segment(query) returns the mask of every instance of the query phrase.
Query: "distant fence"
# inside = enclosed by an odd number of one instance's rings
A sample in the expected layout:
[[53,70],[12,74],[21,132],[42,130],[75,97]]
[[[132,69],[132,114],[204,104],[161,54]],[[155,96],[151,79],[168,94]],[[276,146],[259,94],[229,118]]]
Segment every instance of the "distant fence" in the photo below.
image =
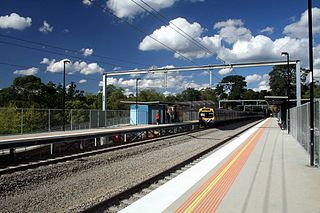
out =
[[[52,109],[16,108],[0,108],[0,135],[20,134],[44,132],[59,131],[63,129],[63,109]],[[95,128],[112,126],[130,123],[130,114],[129,110],[110,110],[106,111],[81,109],[67,109],[65,112],[65,117],[66,121],[65,128],[67,130],[73,130]]]
[[[310,103],[306,103],[298,107],[291,108],[290,111],[290,132],[304,148],[309,154],[310,152]],[[315,162],[318,166],[319,164],[320,158],[319,160],[320,146],[320,111],[319,113],[320,107],[320,102],[316,101],[314,107],[315,105],[315,114],[314,112],[315,118]]]
[[[63,127],[63,109],[46,109],[24,108],[0,108],[0,135],[23,134],[58,131],[62,131]],[[116,126],[121,125],[130,125],[130,110],[109,110],[105,111],[99,110],[77,109],[67,109],[65,112],[65,117],[66,121],[65,126],[65,130],[74,130]],[[198,113],[193,111],[182,111],[180,122],[185,121],[198,120]]]

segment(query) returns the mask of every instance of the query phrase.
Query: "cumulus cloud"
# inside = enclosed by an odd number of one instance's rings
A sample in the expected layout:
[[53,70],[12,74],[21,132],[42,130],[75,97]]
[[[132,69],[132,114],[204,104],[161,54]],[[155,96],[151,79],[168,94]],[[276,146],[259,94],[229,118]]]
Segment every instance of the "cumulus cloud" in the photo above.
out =
[[43,24],[39,29],[39,31],[43,33],[47,33],[52,32],[54,27],[53,26],[49,26],[51,25],[45,20],[44,19]]
[[230,73],[230,71],[231,73],[233,69],[231,68],[222,68],[224,69],[220,69],[218,73],[221,75],[225,75]]
[[113,68],[113,71],[121,70],[122,68],[123,67],[119,67],[117,66]]
[[[122,1],[116,0],[108,0],[107,2],[107,6],[117,17],[122,18],[127,18],[131,19],[135,17],[136,15],[140,14],[145,13],[145,10],[130,0],[120,0]],[[176,2],[179,0],[156,0],[158,1],[150,0],[144,0],[144,2],[145,2],[157,11],[159,11],[162,9],[170,7]],[[140,1],[135,1],[139,4],[147,9],[148,9],[148,7]]]
[[11,15],[1,16],[0,17],[0,28],[4,29],[8,29],[23,30],[28,27],[30,27],[32,23],[32,19],[29,17],[22,17],[18,14],[14,13],[9,14]]
[[243,24],[242,20],[238,19],[228,19],[230,20],[219,22],[218,22],[214,25],[214,29],[217,29],[221,38],[230,44],[231,44],[239,40],[243,40],[245,41],[250,40],[252,36],[250,30],[244,27],[243,28]]
[[[100,67],[97,63],[89,63],[89,64],[83,61],[76,61],[74,62],[69,63],[71,64],[66,64],[66,72],[70,74],[77,72],[81,73],[82,74],[87,75],[91,74],[100,73],[104,72],[104,69]],[[54,59],[50,60],[47,58],[43,58],[43,60],[39,63],[44,64],[48,65],[47,66],[46,70],[50,72],[63,72],[64,66],[64,61],[69,59],[65,59],[58,61],[57,61]]]
[[[169,89],[175,89],[176,91],[180,91],[185,89],[188,88],[194,88],[205,87],[205,85],[201,85],[196,83],[190,75],[180,75],[176,73],[167,72],[167,78],[166,88]],[[140,79],[138,83],[139,83],[139,88],[145,89],[146,88],[151,89],[155,89],[164,88],[164,73],[154,73],[156,74],[152,74],[144,76],[144,78]],[[107,80],[107,84],[114,85],[119,87],[131,89],[135,89],[136,84],[136,80],[135,78],[129,79],[121,78],[109,77]]]
[[36,75],[38,73],[39,69],[34,67],[31,67],[33,68],[29,68],[24,70],[18,70],[14,71],[14,74],[19,75]]
[[163,95],[166,97],[171,95],[175,96],[177,94],[169,91],[165,91],[164,93],[163,91]]
[[91,5],[93,0],[82,0],[82,3],[89,6]]
[[82,54],[86,57],[91,56],[93,53],[93,49],[87,48],[82,48],[81,50]]
[[256,82],[262,79],[262,76],[257,74],[252,74],[254,75],[250,75],[246,76],[245,81],[249,84],[253,82]]
[[[307,10],[301,14],[300,20],[289,25],[285,27],[283,33],[291,37],[296,38],[307,38],[308,36],[308,12]],[[313,21],[313,33],[320,33],[320,9],[316,7],[312,9]]]
[[253,37],[248,41],[238,41],[230,48],[223,48],[219,51],[218,56],[224,60],[232,63],[239,62],[265,61],[270,60],[283,60],[283,56],[279,54],[284,51],[291,53],[290,54],[291,59],[298,59],[302,60],[302,66],[306,66],[307,62],[308,54],[308,39],[299,39],[288,37],[288,36],[274,40],[274,41],[268,37],[262,35],[258,35]]
[[[192,41],[188,40],[172,29],[177,26],[197,41],[214,53],[218,51],[221,45],[221,38],[217,35],[210,37],[206,36],[202,37],[201,36],[204,30],[198,22],[190,23],[185,19],[180,17],[173,20],[171,20],[169,25],[163,26],[153,32],[149,37],[145,37],[139,45],[139,49],[143,51],[158,50],[169,50],[159,43],[152,39],[153,38],[176,50],[180,53],[189,58],[202,58],[211,56],[211,54],[204,50],[200,48],[195,44]],[[178,58],[182,56],[176,53],[175,52],[174,57]]]
[[257,88],[253,88],[254,91],[258,91],[265,90],[270,91],[269,81],[270,77],[268,74],[263,74],[265,75],[262,75],[261,81],[258,83],[258,87]]
[[269,35],[273,34],[274,30],[274,28],[273,27],[269,27],[269,26],[259,31],[262,33],[265,33]]
[[81,84],[86,83],[88,81],[85,79],[81,79],[81,81],[80,79],[78,83]]

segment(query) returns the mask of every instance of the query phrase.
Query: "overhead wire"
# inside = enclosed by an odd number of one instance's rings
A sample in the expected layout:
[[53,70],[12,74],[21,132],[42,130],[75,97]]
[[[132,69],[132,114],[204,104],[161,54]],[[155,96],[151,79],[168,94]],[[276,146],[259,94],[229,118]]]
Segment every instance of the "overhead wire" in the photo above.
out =
[[199,65],[198,64],[189,58],[185,56],[177,50],[165,44],[147,33],[139,27],[135,25],[127,20],[119,17],[112,12],[108,9],[107,9],[103,6],[102,6],[95,1],[91,1],[92,5],[94,5],[98,7],[104,9],[102,10],[106,11],[118,20],[124,22],[128,25],[134,29],[147,37],[151,38],[153,40],[166,48],[172,52],[177,54],[183,58],[184,59],[195,65]]
[[[150,5],[144,1],[142,0],[138,0],[141,2],[147,6],[147,7],[153,11],[153,13],[148,10],[140,4],[135,1],[136,0],[131,0],[131,1],[156,18],[161,22],[165,24],[169,23],[169,27],[185,38],[190,41],[197,46],[208,53],[212,55],[214,55],[214,53],[205,46],[199,42],[186,32],[171,21],[155,9]],[[172,25],[176,28],[174,28],[170,25]],[[157,14],[158,16],[154,15]],[[159,18],[160,17],[162,18]],[[166,21],[163,21],[164,20]]]
[[[165,24],[169,24],[168,27],[169,27],[176,32],[195,45],[202,50],[203,50],[211,55],[214,55],[214,53],[202,44],[199,42],[186,32],[171,21],[159,12],[157,11],[151,6],[143,0],[138,0],[141,2],[154,12],[149,11],[147,8],[146,8],[140,4],[135,0],[131,0],[132,2],[150,14],[162,23]],[[212,73],[218,80],[222,80],[218,76],[213,73]],[[174,28],[170,25],[172,25],[176,28]]]
[[[33,44],[39,45],[43,47],[47,47],[64,51],[76,53],[74,54],[81,54],[81,51],[80,51],[73,49],[62,47],[55,45],[49,44],[47,43],[34,41],[21,38],[13,36],[1,34],[0,32],[0,37],[7,38],[15,40]],[[116,58],[108,56],[100,55],[93,53],[91,56],[99,58],[102,58],[111,60],[118,61],[130,64],[141,65],[146,67],[150,67],[151,65],[146,64],[132,61],[123,59]]]
[[[72,55],[64,53],[56,52],[55,51],[38,48],[24,45],[10,42],[6,41],[1,41],[0,39],[0,43],[5,44],[22,48],[34,50],[42,52],[44,52],[57,55],[68,57],[76,59],[83,60],[95,63],[106,64],[113,66],[120,66],[124,67],[122,65],[111,63],[103,61],[89,59],[85,59],[82,57]],[[129,68],[128,66],[127,68]]]
[[[4,62],[0,62],[1,65],[11,66],[13,67],[17,67],[25,69],[29,69],[31,67],[29,66],[22,65],[16,64],[15,64]],[[83,76],[75,74],[67,74],[68,76],[75,77],[81,79],[85,79],[95,81],[99,81],[100,83],[101,79],[97,79]],[[43,69],[37,68],[40,71],[47,73],[48,71]],[[49,72],[52,74],[59,74],[61,73],[53,72]]]

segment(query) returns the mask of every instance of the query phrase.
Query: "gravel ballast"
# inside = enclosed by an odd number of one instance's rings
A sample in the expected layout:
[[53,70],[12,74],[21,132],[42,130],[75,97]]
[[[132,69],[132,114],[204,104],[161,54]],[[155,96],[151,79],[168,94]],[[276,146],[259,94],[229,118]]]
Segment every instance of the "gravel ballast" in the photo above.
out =
[[159,173],[207,149],[253,124],[254,123],[244,122],[234,123],[218,128],[209,129],[151,143],[96,155],[65,162],[0,176],[0,206],[1,212],[78,212],[114,195]]

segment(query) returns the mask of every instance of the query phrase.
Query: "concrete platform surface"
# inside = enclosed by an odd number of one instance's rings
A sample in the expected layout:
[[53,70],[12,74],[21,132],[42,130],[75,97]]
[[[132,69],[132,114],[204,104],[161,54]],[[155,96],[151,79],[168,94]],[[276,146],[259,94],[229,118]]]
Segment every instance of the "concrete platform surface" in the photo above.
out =
[[294,138],[278,127],[276,119],[269,118],[249,130],[202,161],[121,211],[122,212],[224,212],[229,213],[235,212],[252,213],[261,212],[265,213],[270,212],[320,212],[320,169],[308,167],[309,156]]

